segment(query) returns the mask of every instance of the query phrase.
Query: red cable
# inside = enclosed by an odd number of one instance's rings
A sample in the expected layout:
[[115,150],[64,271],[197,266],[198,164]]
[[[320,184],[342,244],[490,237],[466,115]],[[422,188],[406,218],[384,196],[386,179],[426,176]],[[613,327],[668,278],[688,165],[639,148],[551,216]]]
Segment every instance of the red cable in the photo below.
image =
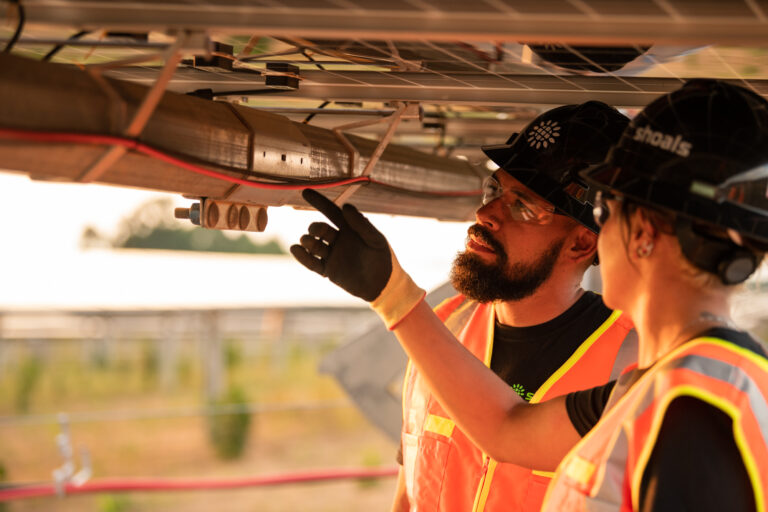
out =
[[[278,485],[346,479],[380,478],[394,476],[398,473],[398,468],[384,468],[382,469],[338,469],[301,472],[254,477],[223,479],[148,479],[144,478],[102,479],[87,482],[79,486],[68,483],[65,487],[65,494],[74,494],[140,491],[181,491],[226,489]],[[0,488],[0,502],[29,498],[52,496],[57,493],[54,484],[42,484],[40,485],[27,485],[8,488]]]
[[68,133],[62,132],[44,132],[14,129],[0,128],[0,138],[29,141],[92,144],[114,146],[120,146],[130,150],[134,150],[155,159],[163,161],[195,173],[241,185],[254,188],[277,190],[302,190],[306,188],[317,189],[322,189],[358,183],[372,183],[417,193],[422,194],[451,197],[462,197],[480,195],[480,190],[469,191],[447,192],[415,191],[391,185],[363,176],[335,181],[331,183],[317,184],[283,184],[256,182],[229,176],[220,172],[204,168],[174,157],[152,147],[130,138],[108,135]]

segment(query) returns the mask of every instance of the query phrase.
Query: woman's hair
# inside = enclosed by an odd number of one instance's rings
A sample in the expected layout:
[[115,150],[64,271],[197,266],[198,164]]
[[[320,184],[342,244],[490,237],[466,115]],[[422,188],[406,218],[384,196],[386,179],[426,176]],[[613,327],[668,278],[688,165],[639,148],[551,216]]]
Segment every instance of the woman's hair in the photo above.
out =
[[[639,204],[631,200],[624,198],[620,202],[619,215],[622,227],[622,238],[626,254],[629,256],[629,243],[631,232],[631,218],[638,210],[642,210],[644,214],[653,227],[660,233],[677,238],[676,227],[677,218],[674,213],[669,212]],[[709,271],[700,268],[688,259],[678,242],[679,257],[674,264],[678,265],[678,270],[683,278],[700,287],[709,289],[718,288],[725,290],[735,290],[735,285],[725,285],[718,275]],[[728,243],[736,247],[735,243],[729,239],[725,230],[707,225],[706,230],[708,235],[722,239],[724,243]],[[755,255],[758,266],[764,260],[766,248],[756,246],[747,239],[744,246]],[[633,266],[632,259],[627,258]]]

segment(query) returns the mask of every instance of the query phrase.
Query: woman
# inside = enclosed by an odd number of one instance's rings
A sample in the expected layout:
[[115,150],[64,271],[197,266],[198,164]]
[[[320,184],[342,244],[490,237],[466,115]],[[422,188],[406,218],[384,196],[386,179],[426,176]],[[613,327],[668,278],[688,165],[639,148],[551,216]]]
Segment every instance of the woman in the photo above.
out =
[[718,81],[696,80],[648,105],[633,121],[603,167],[587,171],[583,177],[601,193],[596,197],[595,217],[603,226],[598,245],[606,305],[623,311],[634,321],[639,337],[638,368],[625,374],[619,382],[529,406],[456,341],[421,299],[423,294],[400,268],[382,236],[350,204],[337,211],[312,193],[305,196],[340,228],[309,231],[327,247],[319,252],[305,239],[291,250],[298,259],[356,295],[364,295],[396,335],[447,411],[473,440],[494,459],[543,470],[557,469],[543,510],[765,510],[768,486],[768,364],[760,344],[733,328],[729,315],[729,296],[758,266],[768,245],[768,102],[750,91]]

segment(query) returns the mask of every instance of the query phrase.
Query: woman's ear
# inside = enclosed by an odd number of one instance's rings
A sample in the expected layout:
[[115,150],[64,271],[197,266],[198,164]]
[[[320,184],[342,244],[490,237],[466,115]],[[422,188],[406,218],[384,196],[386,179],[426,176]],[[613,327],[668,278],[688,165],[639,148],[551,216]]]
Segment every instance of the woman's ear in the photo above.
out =
[[571,239],[568,247],[567,254],[570,260],[576,263],[587,261],[591,264],[594,259],[597,248],[597,234],[582,226],[578,226],[573,230]]
[[633,213],[630,222],[631,235],[628,248],[629,249],[630,259],[643,259],[648,258],[652,254],[659,235],[659,231],[646,210],[642,208],[637,208]]
[[630,225],[631,225],[631,241],[642,240],[653,242],[658,237],[659,231],[646,210],[642,207],[637,209],[633,212]]

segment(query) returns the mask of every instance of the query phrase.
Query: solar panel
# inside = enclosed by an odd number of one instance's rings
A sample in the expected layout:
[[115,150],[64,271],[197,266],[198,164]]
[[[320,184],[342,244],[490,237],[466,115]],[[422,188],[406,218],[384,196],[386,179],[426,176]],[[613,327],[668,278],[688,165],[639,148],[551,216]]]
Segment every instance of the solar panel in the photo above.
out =
[[[392,141],[441,155],[460,155],[481,163],[480,145],[501,142],[547,107],[598,99],[631,112],[690,78],[705,76],[730,80],[768,96],[768,0],[719,1],[711,0],[478,0],[264,0],[253,2],[218,0],[114,1],[24,0],[27,22],[12,52],[40,60],[60,44],[50,61],[83,67],[102,66],[105,75],[150,86],[155,81],[163,64],[159,56],[181,30],[196,32],[168,86],[169,91],[193,94],[282,114],[293,120],[328,128],[392,113],[394,101],[419,102],[422,119],[402,122]],[[381,124],[358,128],[355,133],[376,138],[386,129]],[[209,61],[190,55],[202,53],[205,40],[218,44]],[[0,36],[8,42],[15,28],[13,16],[5,19]]]

